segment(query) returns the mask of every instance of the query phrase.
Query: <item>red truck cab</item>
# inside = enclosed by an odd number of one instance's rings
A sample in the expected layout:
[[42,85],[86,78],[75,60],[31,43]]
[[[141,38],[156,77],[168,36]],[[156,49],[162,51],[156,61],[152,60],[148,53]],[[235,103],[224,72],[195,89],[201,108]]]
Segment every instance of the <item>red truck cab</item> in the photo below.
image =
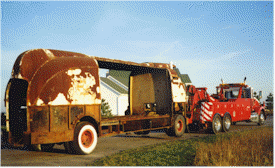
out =
[[[249,86],[244,83],[236,83],[232,84],[220,84],[217,88],[217,93],[219,97],[218,97],[220,102],[228,102],[229,107],[227,109],[231,115],[232,119],[232,122],[243,121],[250,121],[254,113],[260,115],[261,111],[263,114],[264,118],[266,117],[264,107],[265,109],[265,105],[261,105],[258,99],[253,96],[253,88]],[[261,97],[262,92],[260,90],[259,96]]]

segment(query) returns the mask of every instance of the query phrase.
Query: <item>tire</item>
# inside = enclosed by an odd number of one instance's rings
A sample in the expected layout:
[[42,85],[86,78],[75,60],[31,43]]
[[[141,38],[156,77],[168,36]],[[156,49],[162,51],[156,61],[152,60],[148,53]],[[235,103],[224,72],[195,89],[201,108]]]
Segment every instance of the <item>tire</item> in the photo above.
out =
[[224,115],[226,116],[223,117],[223,124],[222,127],[223,125],[223,130],[224,132],[228,132],[230,130],[231,124],[231,118],[229,114],[228,113]]
[[237,122],[232,122],[232,125],[236,125]]
[[259,126],[263,125],[265,121],[265,117],[263,112],[261,111],[259,116],[258,119],[258,124]]
[[175,136],[175,135],[172,128],[168,128],[170,129],[164,129],[165,133],[169,136]]
[[41,151],[50,152],[54,151],[53,150],[53,148],[55,144],[41,144]]
[[[71,151],[77,154],[91,154],[92,152],[95,148],[97,144],[97,133],[93,125],[88,122],[81,122],[76,126],[74,135],[74,139],[71,143],[70,141],[68,146],[73,150]],[[70,150],[69,148],[68,150]]]
[[174,136],[178,137],[182,136],[185,132],[186,128],[186,124],[185,119],[182,115],[176,115],[174,120],[173,122],[173,126],[170,128],[165,130],[166,134],[169,136]]
[[64,142],[64,145],[66,153],[71,154],[73,153],[72,146],[72,142]]
[[213,133],[215,133],[216,134],[221,132],[222,130],[222,123],[221,116],[218,114],[216,114],[213,118],[212,125],[212,129]]
[[29,149],[30,150],[41,152],[42,151],[41,146],[41,144],[32,144],[34,145],[29,145],[27,146]]
[[142,131],[138,132],[133,132],[137,135],[147,135],[151,132],[149,131]]

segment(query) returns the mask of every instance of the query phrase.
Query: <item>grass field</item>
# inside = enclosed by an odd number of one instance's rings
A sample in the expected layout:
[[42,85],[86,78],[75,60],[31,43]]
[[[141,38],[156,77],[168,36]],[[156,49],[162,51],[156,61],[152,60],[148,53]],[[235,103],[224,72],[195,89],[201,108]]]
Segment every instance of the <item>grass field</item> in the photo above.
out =
[[181,140],[150,146],[125,151],[103,158],[92,163],[88,166],[273,166],[273,127],[265,127],[257,129],[241,132],[226,133],[197,139]]
[[194,162],[194,165],[201,166],[273,166],[273,130],[270,126],[269,128],[265,127],[267,128],[259,129],[255,131],[244,132],[240,134],[233,134],[228,137],[221,137],[216,139],[214,143],[198,142],[198,145],[196,147],[196,154]]

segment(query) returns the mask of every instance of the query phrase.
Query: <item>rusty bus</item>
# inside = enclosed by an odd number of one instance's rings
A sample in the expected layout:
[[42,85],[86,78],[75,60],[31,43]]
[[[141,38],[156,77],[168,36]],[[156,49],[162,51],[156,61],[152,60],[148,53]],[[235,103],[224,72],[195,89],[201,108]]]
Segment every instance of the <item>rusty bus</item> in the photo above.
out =
[[[12,76],[7,86],[6,91],[5,103],[6,107],[6,124],[9,135],[9,143],[15,146],[34,145],[43,150],[52,148],[54,144],[64,144],[65,148],[69,153],[90,154],[95,148],[99,137],[116,135],[121,133],[134,132],[141,134],[147,134],[152,130],[161,129],[165,129],[168,135],[180,137],[184,133],[186,126],[185,115],[187,103],[186,89],[180,78],[179,72],[175,70],[175,66],[171,64],[155,63],[137,63],[91,56],[73,52],[45,49],[33,49],[25,52],[18,56],[13,67]],[[101,118],[101,101],[99,68],[131,71],[129,83],[129,115],[106,118]]]

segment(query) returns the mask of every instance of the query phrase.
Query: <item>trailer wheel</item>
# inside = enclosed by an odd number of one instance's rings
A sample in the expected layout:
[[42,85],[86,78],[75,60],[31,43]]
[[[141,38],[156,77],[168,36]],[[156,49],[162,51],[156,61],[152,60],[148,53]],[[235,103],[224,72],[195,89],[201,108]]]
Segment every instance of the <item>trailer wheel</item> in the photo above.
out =
[[223,130],[224,132],[228,132],[231,126],[231,118],[229,114],[228,113],[224,115],[226,116],[223,117]]
[[76,126],[74,136],[74,140],[70,143],[69,143],[73,151],[74,152],[78,154],[90,154],[95,149],[97,142],[97,133],[93,125],[92,125],[88,122],[81,122]]
[[265,118],[264,114],[261,110],[259,117],[258,118],[258,125],[260,126],[264,124]]
[[173,126],[170,128],[165,130],[166,134],[169,136],[174,136],[179,137],[183,135],[186,129],[186,127],[185,118],[181,115],[176,115],[174,121]]
[[222,128],[222,123],[221,116],[218,114],[216,114],[213,119],[212,124],[212,129],[213,133],[217,134],[217,133],[221,132]]

